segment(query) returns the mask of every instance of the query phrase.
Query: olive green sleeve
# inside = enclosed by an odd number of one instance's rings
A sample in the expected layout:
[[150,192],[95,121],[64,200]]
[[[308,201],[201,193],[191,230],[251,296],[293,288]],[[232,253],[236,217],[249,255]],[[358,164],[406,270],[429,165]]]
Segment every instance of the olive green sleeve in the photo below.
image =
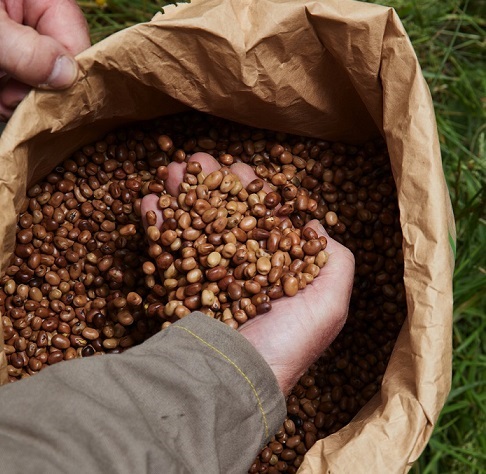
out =
[[194,313],[138,346],[120,355],[97,356],[87,359],[64,362],[46,369],[36,376],[0,388],[0,464],[3,473],[26,472],[66,473],[73,472],[110,473],[245,473],[259,450],[277,430],[285,417],[285,401],[271,369],[248,341],[236,331],[200,313]]

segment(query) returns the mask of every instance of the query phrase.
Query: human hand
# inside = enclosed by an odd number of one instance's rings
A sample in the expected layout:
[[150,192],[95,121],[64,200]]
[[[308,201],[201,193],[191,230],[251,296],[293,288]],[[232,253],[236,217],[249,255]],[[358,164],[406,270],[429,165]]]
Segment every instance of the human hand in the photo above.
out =
[[[272,309],[268,312],[248,321],[239,328],[239,332],[257,349],[272,369],[283,393],[287,395],[307,369],[333,341],[343,327],[347,316],[354,275],[354,257],[350,251],[330,237],[316,219],[307,224],[316,231],[319,236],[324,235],[327,240],[328,260],[312,283],[292,297],[284,297],[272,301]],[[185,163],[169,163],[169,176],[165,183],[167,191],[175,197],[179,194],[179,185],[182,181],[185,170]],[[142,202],[141,211],[146,227],[145,216],[148,211],[154,211],[157,216],[157,224],[162,225],[162,214],[158,204],[158,195],[147,195]],[[232,172],[238,176],[245,187],[256,177],[251,167],[242,163],[236,163],[230,167]],[[219,168],[219,163],[207,153],[195,153],[189,161],[199,161],[206,175]],[[271,191],[267,183],[263,190]]]
[[73,56],[90,46],[88,27],[83,14],[74,0],[0,0],[0,121],[8,120],[17,106],[32,87],[47,89],[64,89],[73,84],[78,74],[78,66]]

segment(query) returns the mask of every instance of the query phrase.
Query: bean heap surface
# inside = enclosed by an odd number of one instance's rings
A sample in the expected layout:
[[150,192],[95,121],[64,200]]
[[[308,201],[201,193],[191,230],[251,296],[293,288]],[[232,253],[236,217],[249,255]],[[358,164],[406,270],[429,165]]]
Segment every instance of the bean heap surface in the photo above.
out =
[[[250,468],[250,472],[296,472],[307,450],[318,440],[344,427],[378,390],[392,350],[406,314],[401,230],[395,187],[385,146],[381,140],[355,146],[247,127],[193,111],[113,132],[94,144],[85,146],[57,167],[44,179],[30,188],[17,224],[17,244],[9,266],[0,282],[0,301],[10,381],[31,376],[48,366],[65,360],[107,353],[119,353],[151,336],[163,326],[197,306],[189,294],[201,284],[200,307],[234,327],[271,304],[272,290],[286,287],[272,283],[279,265],[272,265],[272,258],[288,251],[291,263],[308,259],[280,246],[286,232],[293,232],[292,244],[303,238],[310,243],[314,238],[301,230],[312,219],[320,220],[331,236],[348,247],[355,255],[356,271],[348,321],[337,339],[300,380],[287,400],[288,418]],[[233,236],[209,237],[197,264],[206,281],[193,281],[191,250],[178,249],[180,262],[165,263],[163,245],[141,226],[141,198],[150,193],[164,194],[164,168],[172,161],[182,162],[199,150],[213,155],[224,168],[239,160],[252,166],[257,176],[272,186],[272,192],[264,196],[250,188],[243,213],[245,199],[221,203],[214,219],[203,223],[217,229],[225,212],[226,228]],[[280,216],[288,216],[292,230],[283,230],[279,245],[269,263],[262,259],[258,273],[257,261],[274,248],[274,237],[262,238],[261,230],[273,233],[277,227],[265,228],[263,214],[277,201]],[[169,227],[189,212],[177,201],[167,207]],[[172,286],[170,274],[159,277],[159,268],[163,273],[173,267],[174,276],[188,280],[184,290]],[[251,260],[235,266],[243,243]],[[231,261],[232,276],[219,269]],[[325,259],[324,243],[314,259]],[[197,242],[197,232],[190,231],[188,242]],[[229,282],[237,268],[242,277]],[[239,230],[246,234],[245,243],[238,239]],[[173,296],[172,308],[162,300]],[[299,268],[294,274],[313,274],[317,269],[305,273]],[[190,189],[184,191],[184,200],[193,194]],[[293,283],[285,294],[296,291]],[[198,220],[189,227],[197,231]],[[308,277],[302,277],[298,286],[302,286]],[[255,194],[259,202],[248,201]]]

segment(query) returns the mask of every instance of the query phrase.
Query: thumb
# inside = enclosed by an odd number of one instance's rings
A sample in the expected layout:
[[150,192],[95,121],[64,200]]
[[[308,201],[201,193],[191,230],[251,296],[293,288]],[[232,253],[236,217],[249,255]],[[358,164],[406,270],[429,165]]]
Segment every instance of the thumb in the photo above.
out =
[[346,247],[335,240],[330,236],[322,225],[318,220],[314,219],[309,222],[306,226],[311,228],[315,230],[319,236],[324,236],[327,241],[327,245],[325,249],[329,255],[335,255],[334,261],[338,261],[339,265],[346,261],[344,264],[346,268],[345,272],[347,277],[350,274],[354,273],[354,256],[352,252]]
[[338,316],[342,317],[343,325],[346,317],[352,290],[354,278],[355,264],[355,259],[353,253],[347,248],[329,236],[327,232],[318,220],[312,220],[307,225],[315,230],[319,236],[324,236],[327,241],[327,245],[325,249],[329,256],[327,262],[321,270],[317,279],[319,283],[324,282],[333,282],[326,289],[330,297],[329,306],[332,306],[334,313]]
[[9,18],[6,12],[0,12],[0,43],[2,47],[0,54],[0,69],[19,81],[32,86],[47,89],[61,89],[66,88],[73,84],[78,74],[78,67],[76,62],[64,46],[49,36],[39,34],[31,27],[19,24]]

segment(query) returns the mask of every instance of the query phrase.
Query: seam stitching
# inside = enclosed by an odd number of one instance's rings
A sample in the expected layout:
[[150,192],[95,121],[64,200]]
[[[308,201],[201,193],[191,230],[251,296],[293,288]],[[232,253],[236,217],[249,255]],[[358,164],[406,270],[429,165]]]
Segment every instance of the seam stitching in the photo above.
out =
[[190,330],[184,327],[180,326],[173,326],[173,328],[181,329],[185,331],[204,344],[215,351],[234,367],[246,381],[250,386],[255,396],[260,411],[262,415],[265,432],[265,437],[268,438],[269,434],[269,430],[265,412],[262,403],[255,387],[251,380],[249,378],[240,368],[235,362],[218,349],[208,342]]

